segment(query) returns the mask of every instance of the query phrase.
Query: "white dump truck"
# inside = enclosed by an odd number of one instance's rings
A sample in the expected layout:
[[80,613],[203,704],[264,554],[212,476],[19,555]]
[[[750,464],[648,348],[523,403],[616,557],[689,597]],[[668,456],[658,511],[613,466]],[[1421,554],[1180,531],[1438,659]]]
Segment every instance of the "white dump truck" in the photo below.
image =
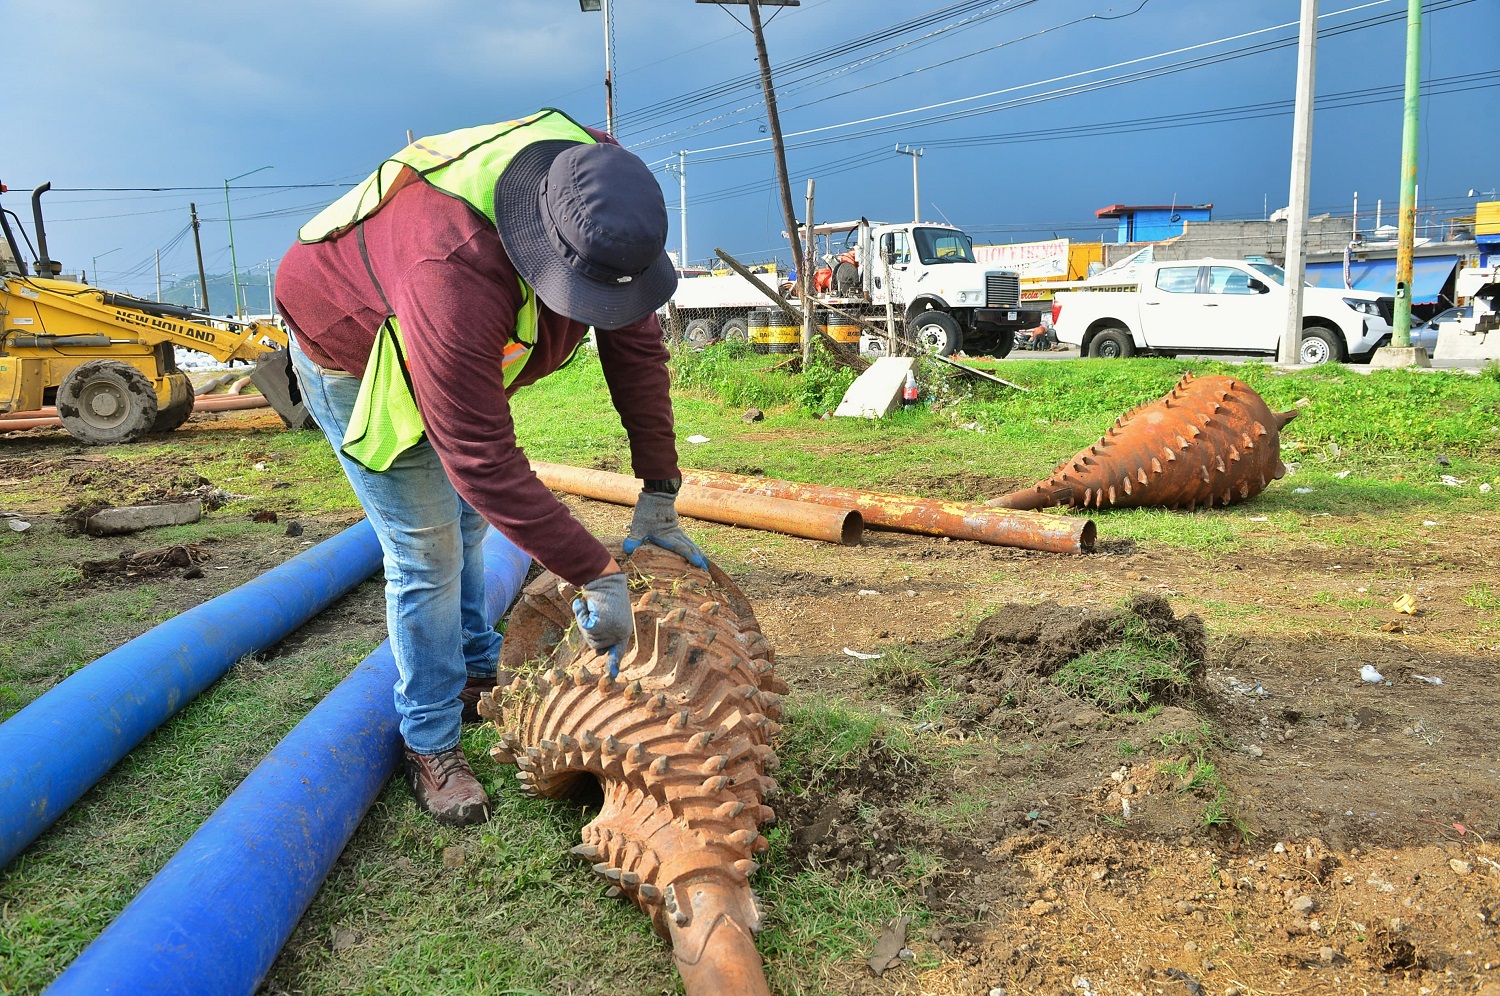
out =
[[[1133,289],[1093,290],[1083,286],[1053,295],[1053,320],[1058,340],[1078,347],[1083,355],[1109,358],[1145,354],[1162,355],[1218,353],[1276,355],[1288,308],[1282,268],[1268,262],[1221,259],[1144,262],[1135,269]],[[1376,348],[1391,341],[1394,298],[1374,292],[1306,286],[1303,291],[1302,363],[1368,361]]]
[[[862,220],[813,226],[825,265],[815,273],[817,306],[828,305],[884,328],[890,301],[899,334],[943,355],[959,352],[1005,356],[1010,352],[1016,330],[1035,328],[1044,313],[1040,303],[1021,303],[1018,272],[977,263],[970,237],[955,226],[932,223],[881,224]],[[732,274],[682,279],[673,298],[684,339],[695,345],[750,336],[750,312],[774,306],[741,276]],[[754,274],[768,287],[793,295],[796,289],[774,271]]]

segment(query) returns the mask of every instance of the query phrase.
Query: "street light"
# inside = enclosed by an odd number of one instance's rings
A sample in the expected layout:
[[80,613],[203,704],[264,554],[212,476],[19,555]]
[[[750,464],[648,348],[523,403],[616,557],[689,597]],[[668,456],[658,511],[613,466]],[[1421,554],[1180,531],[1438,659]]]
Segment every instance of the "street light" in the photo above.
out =
[[606,131],[611,134],[615,133],[614,106],[612,84],[612,65],[611,24],[609,0],[579,0],[581,12],[603,12],[605,66],[606,118]]
[[120,251],[123,247],[117,247],[100,254],[92,257],[92,267],[91,272],[93,273],[95,281],[99,280],[97,265],[97,260],[106,256],[116,251]]
[[243,317],[240,295],[237,264],[232,229],[232,219],[230,211],[230,186],[231,182],[264,170],[275,168],[271,165],[260,167],[225,180],[226,218],[231,254],[232,278],[235,296],[235,313],[237,318]]

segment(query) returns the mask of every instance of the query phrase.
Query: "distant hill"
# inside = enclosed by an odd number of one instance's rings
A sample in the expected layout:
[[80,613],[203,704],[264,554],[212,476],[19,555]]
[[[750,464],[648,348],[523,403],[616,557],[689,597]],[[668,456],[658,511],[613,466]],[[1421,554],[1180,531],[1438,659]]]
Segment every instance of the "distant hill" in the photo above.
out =
[[[248,314],[270,314],[270,291],[265,270],[247,272],[241,271],[239,275],[239,287],[243,313]],[[234,288],[231,273],[207,274],[209,312],[216,315],[234,314]],[[162,301],[201,309],[203,309],[198,277],[194,275],[189,278],[182,278],[170,285],[163,285]]]

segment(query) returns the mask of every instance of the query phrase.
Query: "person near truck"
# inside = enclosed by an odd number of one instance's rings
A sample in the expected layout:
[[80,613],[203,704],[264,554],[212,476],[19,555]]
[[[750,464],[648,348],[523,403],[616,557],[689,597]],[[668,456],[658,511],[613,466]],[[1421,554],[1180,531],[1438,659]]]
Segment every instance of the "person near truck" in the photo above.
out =
[[476,721],[479,693],[495,685],[501,637],[486,618],[482,537],[490,524],[544,566],[581,589],[573,607],[588,642],[616,662],[634,628],[626,577],[615,558],[533,474],[516,438],[508,397],[568,363],[592,326],[605,381],[628,438],[633,469],[645,482],[624,549],[652,541],[706,568],[704,554],[678,525],[674,498],[680,484],[664,340],[654,313],[676,289],[675,271],[664,251],[668,218],[658,182],[643,163],[611,138],[550,109],[523,118],[419,139],[381,165],[368,179],[305,224],[278,269],[277,303],[291,330],[291,361],[306,405],[332,446],[383,547],[388,627],[398,673],[394,689],[408,782],[418,803],[442,823],[461,825],[487,821],[490,803],[459,745],[462,722]]

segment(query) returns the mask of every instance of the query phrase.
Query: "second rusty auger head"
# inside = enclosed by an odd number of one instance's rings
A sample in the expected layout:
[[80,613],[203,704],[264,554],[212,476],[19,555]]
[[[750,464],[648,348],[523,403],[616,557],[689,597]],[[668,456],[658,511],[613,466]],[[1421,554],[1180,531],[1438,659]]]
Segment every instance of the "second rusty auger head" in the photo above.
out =
[[600,814],[582,830],[582,843],[572,850],[609,883],[609,893],[629,899],[651,918],[657,932],[670,941],[688,994],[769,994],[753,935],[761,928],[762,914],[748,882],[767,843],[758,828],[775,817],[764,801],[774,793],[776,757],[769,742],[778,727],[785,685],[774,673],[774,654],[742,592],[717,567],[698,571],[674,554],[647,545],[628,558],[613,550],[628,570],[635,602],[635,637],[622,659],[617,680],[608,677],[607,660],[582,641],[569,606],[576,590],[549,572],[528,585],[508,624],[500,665],[516,677],[482,697],[479,711],[501,731],[493,757],[516,765],[523,788],[533,796],[570,797],[582,779],[596,779],[604,793]]
[[1119,418],[1101,439],[1058,466],[1051,476],[1035,486],[988,501],[987,505],[1018,509],[1035,509],[1058,505],[1102,508],[1147,506],[1191,510],[1232,504],[1255,496],[1287,470],[1279,457],[1279,432],[1297,412],[1273,413],[1259,394],[1239,380],[1226,376],[1195,377],[1189,373],[1163,398],[1134,408]]

